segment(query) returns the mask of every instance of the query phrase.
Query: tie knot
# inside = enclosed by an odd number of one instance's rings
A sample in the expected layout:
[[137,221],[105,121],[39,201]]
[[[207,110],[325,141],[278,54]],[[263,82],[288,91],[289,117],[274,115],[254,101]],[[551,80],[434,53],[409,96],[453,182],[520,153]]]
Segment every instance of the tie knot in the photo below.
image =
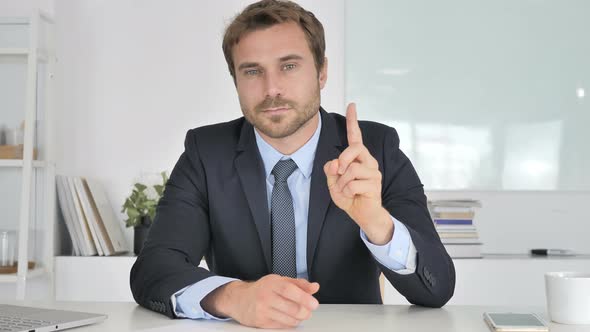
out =
[[285,182],[290,175],[297,169],[297,166],[295,162],[291,159],[286,159],[288,160],[280,160],[274,167],[271,173],[275,176],[275,181],[280,182]]

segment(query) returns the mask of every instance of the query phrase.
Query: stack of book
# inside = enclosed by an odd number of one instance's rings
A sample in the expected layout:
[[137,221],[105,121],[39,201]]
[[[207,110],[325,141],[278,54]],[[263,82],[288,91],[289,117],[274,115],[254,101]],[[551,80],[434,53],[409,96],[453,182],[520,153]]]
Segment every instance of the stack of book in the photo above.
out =
[[478,258],[482,257],[481,250],[481,243],[474,220],[475,218],[475,210],[481,206],[481,202],[474,200],[436,200],[428,202],[428,207],[436,229],[446,250],[452,258]]
[[98,182],[85,178],[58,175],[56,178],[58,199],[67,230],[71,238],[74,255],[79,256],[91,256],[95,255],[108,256],[127,252],[128,248],[118,220],[108,201],[106,194]]

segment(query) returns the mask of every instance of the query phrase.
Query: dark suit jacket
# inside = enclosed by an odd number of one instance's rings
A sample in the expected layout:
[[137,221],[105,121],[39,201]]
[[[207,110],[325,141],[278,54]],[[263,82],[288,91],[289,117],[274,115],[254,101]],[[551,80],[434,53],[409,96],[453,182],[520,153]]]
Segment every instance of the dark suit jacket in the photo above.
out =
[[[252,125],[242,118],[234,121],[192,129],[187,133],[184,152],[173,169],[144,248],[133,266],[130,277],[132,293],[138,304],[174,318],[170,297],[176,292],[205,278],[216,275],[238,278],[244,280],[256,280],[271,272],[271,233],[263,163],[258,150]],[[452,297],[455,284],[455,271],[452,261],[446,252],[436,232],[428,212],[423,187],[410,161],[399,149],[399,137],[394,129],[374,122],[360,121],[364,144],[378,162],[382,176],[382,203],[391,215],[406,225],[417,251],[417,265],[415,274],[401,275],[379,264],[372,256],[360,237],[358,225],[331,201],[323,166],[327,161],[337,158],[347,146],[346,118],[338,114],[329,114],[321,110],[322,126],[312,172],[307,237],[307,267],[309,280],[317,282],[322,286],[316,296],[320,303],[348,303],[375,304],[382,303],[378,278],[381,271],[393,286],[412,303],[432,307],[441,307]],[[204,255],[210,271],[197,267]]]

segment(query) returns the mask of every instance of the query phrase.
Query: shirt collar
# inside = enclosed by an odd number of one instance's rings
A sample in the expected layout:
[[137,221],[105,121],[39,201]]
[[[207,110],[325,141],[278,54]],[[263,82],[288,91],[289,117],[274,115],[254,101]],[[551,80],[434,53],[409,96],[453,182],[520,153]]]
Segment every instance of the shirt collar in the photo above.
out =
[[319,139],[319,135],[321,131],[322,123],[321,114],[318,114],[319,118],[318,126],[310,139],[304,145],[291,155],[284,155],[275,149],[262,138],[256,129],[252,129],[254,130],[257,145],[264,164],[266,178],[269,178],[274,167],[279,160],[291,159],[296,163],[299,170],[301,171],[305,178],[309,178],[311,176],[315,154]]

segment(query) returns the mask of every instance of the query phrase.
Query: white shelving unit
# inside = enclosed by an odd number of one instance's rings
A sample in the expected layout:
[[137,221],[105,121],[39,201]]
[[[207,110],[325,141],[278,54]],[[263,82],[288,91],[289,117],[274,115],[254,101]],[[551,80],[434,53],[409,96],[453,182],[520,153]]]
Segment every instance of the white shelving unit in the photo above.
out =
[[[24,164],[23,160],[19,159],[0,159],[0,167],[5,168],[22,168]],[[37,168],[43,168],[47,167],[47,162],[45,161],[38,161],[34,160],[32,164],[32,167]]]
[[[18,225],[12,225],[9,217],[3,218],[0,228],[16,227],[18,236],[17,243],[17,272],[13,274],[0,274],[0,283],[16,283],[16,299],[24,300],[27,280],[48,273],[52,285],[53,265],[53,236],[55,208],[55,168],[52,139],[52,78],[55,60],[54,51],[54,22],[50,15],[36,9],[28,18],[0,18],[0,65],[5,59],[10,66],[0,67],[0,76],[3,68],[25,68],[23,92],[24,100],[23,107],[2,103],[9,98],[0,98],[0,123],[16,118],[25,118],[23,159],[0,159],[0,179],[4,182],[19,182],[11,177],[20,177],[20,202],[9,208],[18,209],[17,215]],[[5,85],[5,92],[9,88],[18,90],[18,78],[13,82],[0,82]],[[28,269],[30,257],[35,261],[35,268]],[[15,197],[0,197],[0,199],[14,201]],[[4,217],[9,211],[1,211],[0,217]],[[37,150],[37,161],[33,158],[35,149]],[[30,232],[35,234],[31,244]]]

